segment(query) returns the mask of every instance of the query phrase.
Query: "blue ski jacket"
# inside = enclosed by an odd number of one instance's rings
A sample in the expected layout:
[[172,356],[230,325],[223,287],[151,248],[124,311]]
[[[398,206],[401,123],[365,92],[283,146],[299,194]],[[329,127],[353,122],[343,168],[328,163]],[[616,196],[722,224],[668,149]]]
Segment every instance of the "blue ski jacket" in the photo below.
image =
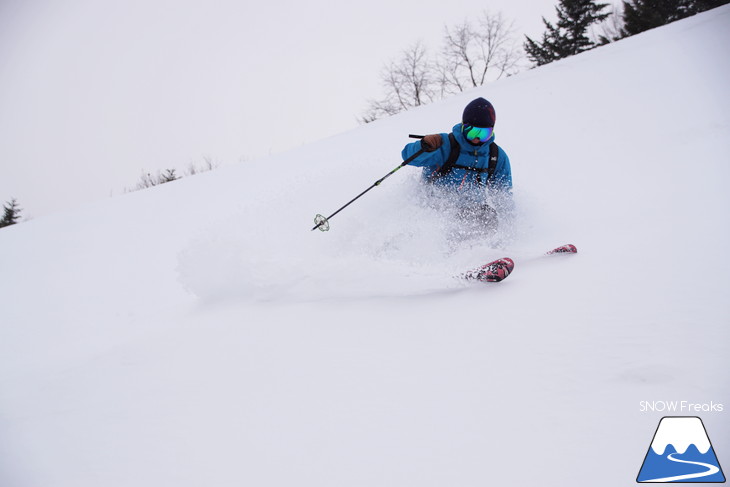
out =
[[[509,193],[512,188],[512,180],[510,163],[507,154],[499,147],[497,163],[493,178],[488,185],[477,180],[478,172],[462,169],[455,167],[446,176],[439,178],[434,178],[435,173],[447,160],[451,150],[449,137],[447,133],[441,133],[443,143],[440,148],[432,152],[425,152],[408,164],[423,168],[422,175],[423,180],[446,189],[467,193],[471,196],[478,196],[477,199],[482,200],[486,197],[487,188]],[[468,142],[462,132],[462,123],[453,126],[452,132],[460,147],[460,154],[455,164],[480,169],[486,169],[489,163],[490,145],[495,139],[494,135],[485,143],[479,146],[475,146]],[[413,155],[422,148],[421,141],[416,141],[405,146],[402,152],[403,161]],[[483,174],[480,179],[485,179],[487,175]]]

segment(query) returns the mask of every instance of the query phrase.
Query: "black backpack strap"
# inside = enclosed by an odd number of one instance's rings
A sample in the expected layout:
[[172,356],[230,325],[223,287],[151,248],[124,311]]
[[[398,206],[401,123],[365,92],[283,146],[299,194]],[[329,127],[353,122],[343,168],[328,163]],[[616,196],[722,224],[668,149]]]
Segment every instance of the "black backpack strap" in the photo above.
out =
[[455,165],[457,159],[458,159],[460,150],[460,146],[452,132],[448,134],[450,146],[450,150],[449,155],[443,165],[435,171],[434,170],[433,177],[436,178],[440,178],[445,176],[451,172]]
[[[486,169],[460,165],[456,164],[460,151],[460,146],[453,133],[449,133],[450,151],[449,156],[442,166],[432,173],[432,180],[446,176],[455,168],[463,169],[480,173],[487,172],[487,182],[491,181],[494,177],[498,160],[499,152],[499,148],[496,143],[490,144],[490,151],[488,166]],[[480,174],[477,174],[477,181],[481,184],[481,179]]]
[[488,181],[493,180],[497,165],[499,153],[499,148],[496,143],[493,142],[490,146],[490,156],[487,170],[488,176]]

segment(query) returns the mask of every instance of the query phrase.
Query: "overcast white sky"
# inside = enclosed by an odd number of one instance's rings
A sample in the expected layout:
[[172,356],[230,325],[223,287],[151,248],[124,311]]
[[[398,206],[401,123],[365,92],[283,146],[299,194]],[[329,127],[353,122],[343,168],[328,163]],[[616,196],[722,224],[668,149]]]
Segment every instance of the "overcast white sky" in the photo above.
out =
[[420,0],[349,2],[324,0],[265,2],[222,0],[0,0],[0,203],[16,196],[27,215],[35,217],[115,194],[135,185],[142,172],[172,167],[180,169],[207,156],[225,165],[290,148],[354,128],[369,99],[381,95],[379,76],[382,65],[418,39],[436,48],[445,26],[455,24],[486,9],[514,20],[519,43],[524,33],[537,37],[543,30],[541,16],[554,20],[555,0],[494,0],[490,2]]

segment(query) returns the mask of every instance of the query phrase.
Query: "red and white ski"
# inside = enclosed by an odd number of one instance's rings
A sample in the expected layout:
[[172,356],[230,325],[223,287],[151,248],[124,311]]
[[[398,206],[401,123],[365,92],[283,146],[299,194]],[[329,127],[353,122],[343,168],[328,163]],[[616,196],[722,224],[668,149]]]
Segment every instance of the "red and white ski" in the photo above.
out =
[[546,255],[556,254],[563,253],[577,253],[577,249],[574,245],[570,244],[567,244],[560,247],[554,249],[546,253]]
[[[483,282],[500,282],[509,276],[513,271],[515,264],[511,258],[505,257],[488,263],[465,273],[462,277],[468,280],[475,280]],[[546,252],[544,255],[565,254],[573,254],[577,253],[577,249],[575,245],[567,244]]]
[[508,258],[502,258],[486,264],[478,268],[464,274],[463,278],[470,280],[476,280],[484,282],[498,282],[508,277],[514,268],[514,263],[512,259]]

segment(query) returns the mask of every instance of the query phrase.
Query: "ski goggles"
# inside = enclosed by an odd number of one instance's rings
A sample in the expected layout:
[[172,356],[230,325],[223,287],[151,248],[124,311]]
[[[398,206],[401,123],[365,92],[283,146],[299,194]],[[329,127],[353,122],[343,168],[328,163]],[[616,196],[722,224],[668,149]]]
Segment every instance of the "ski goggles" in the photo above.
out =
[[463,125],[462,130],[468,140],[475,141],[485,142],[492,136],[494,131],[493,127],[484,128],[476,127],[468,125]]

